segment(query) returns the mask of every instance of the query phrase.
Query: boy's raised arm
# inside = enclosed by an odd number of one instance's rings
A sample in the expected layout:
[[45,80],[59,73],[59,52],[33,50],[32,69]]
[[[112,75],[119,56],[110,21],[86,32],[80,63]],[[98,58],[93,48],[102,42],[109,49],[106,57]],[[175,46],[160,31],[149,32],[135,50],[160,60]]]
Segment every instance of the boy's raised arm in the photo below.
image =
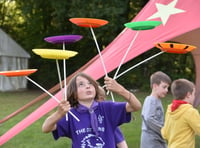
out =
[[141,104],[139,100],[137,99],[135,95],[126,89],[115,80],[109,77],[105,77],[104,80],[105,85],[107,90],[114,92],[121,96],[127,101],[126,110],[127,112],[131,112],[136,111],[140,109],[141,109]]
[[42,130],[44,133],[48,133],[56,129],[56,123],[70,110],[70,105],[68,101],[63,100],[59,103],[57,111],[55,112],[45,120],[42,126]]

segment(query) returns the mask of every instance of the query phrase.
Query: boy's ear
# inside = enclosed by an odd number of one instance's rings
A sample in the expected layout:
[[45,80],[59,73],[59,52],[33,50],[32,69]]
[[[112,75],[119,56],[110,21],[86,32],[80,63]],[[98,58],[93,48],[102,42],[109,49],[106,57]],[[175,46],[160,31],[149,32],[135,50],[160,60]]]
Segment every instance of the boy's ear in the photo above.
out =
[[186,98],[190,98],[191,95],[193,95],[189,92],[188,93],[187,91]]
[[152,88],[156,88],[158,85],[155,83],[153,83],[152,86]]

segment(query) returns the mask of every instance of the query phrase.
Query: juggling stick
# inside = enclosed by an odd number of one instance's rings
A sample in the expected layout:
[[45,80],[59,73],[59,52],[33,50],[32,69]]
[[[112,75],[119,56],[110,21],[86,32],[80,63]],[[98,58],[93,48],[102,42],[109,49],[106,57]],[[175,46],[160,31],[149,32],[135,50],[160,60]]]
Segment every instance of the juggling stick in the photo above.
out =
[[86,27],[90,28],[90,30],[92,34],[93,38],[95,42],[95,44],[97,48],[100,58],[105,74],[107,77],[107,72],[104,61],[102,57],[102,56],[97,40],[95,34],[93,30],[93,28],[96,28],[104,25],[108,23],[108,21],[100,19],[88,18],[73,18],[69,19],[70,21],[78,26],[82,27]]
[[127,54],[128,56],[128,53],[132,47],[132,46],[136,39],[139,33],[139,31],[137,31],[135,36],[134,37],[134,38],[131,42],[127,50],[126,51],[126,52],[123,57],[117,69],[113,78],[114,79],[116,79],[117,75],[119,71],[119,70],[124,62],[124,59],[125,61]]
[[[106,71],[105,63],[102,56],[101,52],[99,48],[98,41],[97,43],[96,37],[94,33],[93,29],[90,25],[90,29],[94,40],[99,54],[102,65],[104,70],[105,76],[108,76],[107,69]],[[111,97],[113,102],[115,102],[115,101],[112,91],[111,93]],[[108,90],[107,94],[109,92]]]
[[94,32],[92,27],[90,27],[91,32],[96,45],[98,53],[99,53],[100,58],[104,71],[105,75],[108,76],[107,71],[105,65],[105,63],[102,56],[98,43]]
[[[102,57],[102,56],[97,40],[94,32],[93,29],[94,28],[100,27],[108,23],[108,21],[100,19],[88,18],[73,18],[69,19],[70,21],[78,26],[82,27],[86,27],[90,28],[90,30],[92,34],[93,38],[95,42],[96,48],[97,46],[98,53],[100,57],[100,58],[103,68],[105,75],[106,76],[108,76],[107,71],[105,65],[105,63]],[[111,91],[111,96],[113,103],[114,101],[114,97]]]
[[128,28],[129,28],[133,30],[137,30],[137,31],[134,37],[126,51],[125,55],[123,57],[113,78],[113,79],[117,79],[116,78],[118,74],[119,70],[124,62],[124,59],[125,61],[127,54],[128,56],[128,53],[132,47],[132,46],[136,39],[139,33],[139,31],[143,30],[147,30],[152,29],[161,24],[161,22],[159,21],[140,21],[138,22],[134,22],[123,24]]
[[119,74],[114,78],[117,79],[126,73],[140,65],[154,58],[155,57],[156,57],[161,54],[165,52],[163,51],[160,52],[144,60],[143,61],[136,64],[123,72]]
[[169,53],[184,54],[185,54],[194,50],[195,48],[196,50],[196,46],[189,45],[187,44],[171,43],[157,43],[155,46],[160,49],[161,49],[161,52],[158,53],[148,58],[141,62],[140,62],[137,64],[126,70],[118,75],[117,75],[115,79],[116,79],[123,75],[129,71],[142,64],[165,52]]
[[[25,76],[25,78],[37,86],[49,95],[56,101],[59,103],[61,102],[54,96],[41,86],[37,83],[28,77],[28,75],[29,75],[37,71],[37,69],[25,69],[27,70],[23,70],[7,71],[2,71],[1,70],[0,75],[3,75],[9,77],[24,76]],[[69,112],[77,121],[81,121],[70,111]]]
[[[121,61],[117,69],[113,78],[114,79],[116,79],[117,73],[118,75],[119,70],[121,67],[125,59],[128,54],[128,52],[129,52],[131,48],[139,33],[139,31],[137,31],[135,36],[134,37],[134,38],[131,42],[127,50],[126,51],[126,52]],[[107,92],[107,96],[108,94],[110,92]]]
[[[50,96],[58,103],[60,103],[60,101],[54,96],[41,86],[37,83],[28,77],[26,75],[25,78],[37,86],[45,92]],[[70,111],[69,112],[77,121],[81,121]]]
[[31,82],[45,92],[50,96],[57,102],[60,103],[60,101],[54,96],[41,86],[37,83],[28,77],[26,75],[25,78]]
[[132,47],[132,46],[136,39],[139,33],[139,31],[143,30],[147,30],[152,29],[159,25],[160,25],[161,22],[155,21],[142,21],[140,22],[136,22],[126,23],[125,26],[134,30],[138,30],[137,31],[134,37],[126,51],[126,52],[121,61],[119,65],[113,78],[114,79],[116,79],[118,73],[121,67],[124,62],[124,59],[125,61],[127,54],[128,56],[128,53]]
[[[8,115],[2,119],[0,120],[0,124],[1,124],[15,116],[26,109],[38,102],[42,100],[46,97],[47,97],[48,94],[44,93],[43,93],[28,103],[18,109],[12,113]],[[49,91],[52,95],[55,91],[56,93],[60,88],[59,84],[56,85],[47,91]]]
[[[105,65],[105,62],[104,61],[100,50],[99,47],[97,40],[92,27],[90,27],[91,32],[96,45],[100,58],[102,65],[104,70],[105,76],[109,76],[108,75]],[[115,102],[115,101],[112,91],[111,93],[111,97],[113,102]],[[107,95],[109,92],[108,90]]]
[[60,70],[59,63],[57,59],[56,60],[56,64],[58,76],[60,88],[61,90],[63,88],[62,83],[61,75]]
[[[80,40],[83,37],[80,35],[61,35],[59,36],[53,36],[45,38],[44,40],[50,43],[57,44],[63,44],[63,50],[65,50],[65,44],[68,44],[73,43]],[[63,63],[64,75],[64,97],[66,101],[67,95],[67,91],[66,87],[67,83],[65,79],[66,79],[66,61],[67,60],[63,59]],[[58,61],[56,61],[57,68],[58,72],[59,82],[60,80],[60,85],[61,89],[63,87],[62,85],[60,71],[58,67],[59,67],[58,65]]]
[[[67,77],[66,72],[66,61],[67,60],[63,59],[63,63],[64,75],[64,80],[63,78],[64,82],[64,99],[67,100],[67,88],[66,85],[67,87],[66,79],[66,75]],[[63,41],[63,51],[65,51],[65,44]]]
[[[126,73],[140,65],[154,58],[155,57],[156,57],[161,54],[165,52],[163,51],[160,52],[146,59],[141,62],[140,62],[129,68],[123,72],[119,74],[114,78],[117,79]],[[104,85],[103,88],[105,87]]]
[[[15,136],[21,132],[26,128],[42,117],[48,113],[58,105],[58,103],[53,99],[49,99],[49,100],[44,103],[44,104],[40,106],[30,114],[22,120],[20,121],[11,128],[5,133],[0,136],[0,147],[5,143]],[[55,94],[56,98],[62,98],[62,96],[61,92],[59,92]]]

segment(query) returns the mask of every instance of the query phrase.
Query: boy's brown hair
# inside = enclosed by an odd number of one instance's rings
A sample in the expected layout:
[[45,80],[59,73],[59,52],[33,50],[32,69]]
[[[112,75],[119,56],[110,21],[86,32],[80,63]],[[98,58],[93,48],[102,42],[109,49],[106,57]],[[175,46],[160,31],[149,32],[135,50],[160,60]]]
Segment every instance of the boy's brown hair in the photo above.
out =
[[171,82],[171,78],[166,74],[161,71],[156,71],[158,72],[153,73],[150,78],[150,85],[152,89],[153,84],[157,84],[158,85],[162,82],[164,82],[168,84],[172,83]]
[[195,87],[194,83],[191,82],[191,81],[184,79],[179,79],[175,80],[172,82],[171,89],[172,94],[174,98],[175,99],[179,100],[183,100],[186,96],[188,92],[191,93],[192,93]]
[[104,101],[106,100],[106,94],[104,89],[102,88],[104,87],[99,86],[99,92],[98,101],[101,101],[99,102]]

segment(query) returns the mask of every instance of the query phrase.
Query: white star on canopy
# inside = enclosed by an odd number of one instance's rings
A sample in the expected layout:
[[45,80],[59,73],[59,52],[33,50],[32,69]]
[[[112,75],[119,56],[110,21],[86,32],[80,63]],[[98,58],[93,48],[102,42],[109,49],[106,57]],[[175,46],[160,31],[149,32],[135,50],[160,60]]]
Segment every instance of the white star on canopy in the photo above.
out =
[[153,14],[153,15],[146,19],[148,20],[156,18],[159,18],[160,16],[163,25],[165,25],[167,22],[170,16],[171,15],[185,12],[186,11],[181,9],[175,8],[175,6],[178,1],[179,0],[175,0],[173,1],[167,5],[159,4],[161,3],[156,3],[157,12]]

